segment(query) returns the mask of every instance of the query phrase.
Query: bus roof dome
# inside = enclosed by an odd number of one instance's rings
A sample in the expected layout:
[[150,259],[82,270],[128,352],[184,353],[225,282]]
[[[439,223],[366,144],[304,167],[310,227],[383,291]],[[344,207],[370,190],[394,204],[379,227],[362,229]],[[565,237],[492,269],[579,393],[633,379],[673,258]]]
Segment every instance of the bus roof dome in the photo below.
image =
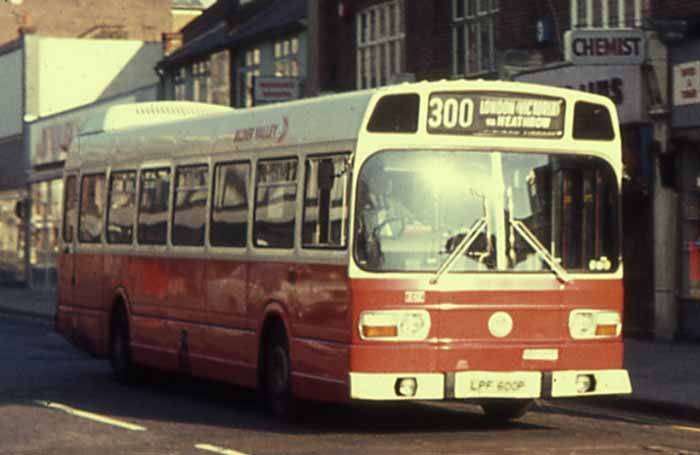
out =
[[84,135],[118,130],[133,127],[151,125],[176,120],[232,112],[233,108],[225,106],[185,101],[157,101],[148,102],[121,104],[109,107],[86,120],[79,134]]

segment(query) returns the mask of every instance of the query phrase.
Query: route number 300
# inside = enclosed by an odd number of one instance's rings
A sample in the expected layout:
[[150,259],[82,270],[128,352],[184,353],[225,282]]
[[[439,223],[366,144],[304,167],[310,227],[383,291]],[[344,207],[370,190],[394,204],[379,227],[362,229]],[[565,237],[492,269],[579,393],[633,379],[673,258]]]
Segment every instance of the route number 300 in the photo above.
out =
[[432,96],[429,102],[429,111],[428,126],[432,129],[452,129],[456,128],[465,129],[471,127],[473,120],[474,102],[469,98],[444,97]]

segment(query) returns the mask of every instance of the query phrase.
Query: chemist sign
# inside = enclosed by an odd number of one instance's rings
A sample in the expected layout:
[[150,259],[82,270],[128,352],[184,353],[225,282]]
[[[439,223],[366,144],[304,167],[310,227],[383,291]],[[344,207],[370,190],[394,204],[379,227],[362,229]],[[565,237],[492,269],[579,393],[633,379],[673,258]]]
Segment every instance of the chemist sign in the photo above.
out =
[[565,59],[577,65],[639,65],[644,62],[646,55],[646,48],[644,34],[642,30],[611,29],[578,29],[565,32]]
[[673,100],[674,106],[700,103],[700,61],[693,61],[674,65],[673,88],[674,95]]

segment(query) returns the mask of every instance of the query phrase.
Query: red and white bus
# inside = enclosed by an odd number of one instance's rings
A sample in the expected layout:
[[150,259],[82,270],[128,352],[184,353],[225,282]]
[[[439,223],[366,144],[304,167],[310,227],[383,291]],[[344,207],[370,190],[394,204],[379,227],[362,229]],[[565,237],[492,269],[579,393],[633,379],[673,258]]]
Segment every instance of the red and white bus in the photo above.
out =
[[118,379],[128,380],[143,365],[262,389],[273,412],[288,413],[296,398],[329,401],[364,400],[474,400],[490,415],[508,419],[522,415],[532,399],[631,393],[630,379],[622,364],[623,269],[620,244],[621,141],[615,107],[607,98],[577,91],[535,85],[487,81],[444,81],[415,83],[241,110],[183,102],[163,102],[113,107],[88,122],[72,148],[65,166],[65,190],[57,320],[58,331],[98,355],[109,356]]

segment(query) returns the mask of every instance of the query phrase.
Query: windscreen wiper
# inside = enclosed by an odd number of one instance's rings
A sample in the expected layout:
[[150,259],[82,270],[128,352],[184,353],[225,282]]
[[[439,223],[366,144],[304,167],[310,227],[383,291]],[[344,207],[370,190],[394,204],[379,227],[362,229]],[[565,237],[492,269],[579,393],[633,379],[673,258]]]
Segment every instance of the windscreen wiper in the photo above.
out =
[[465,236],[441,265],[430,280],[429,283],[433,285],[437,283],[441,276],[450,269],[458,257],[462,255],[471,245],[477,238],[482,229],[487,225],[486,217],[480,217],[475,223],[467,232]]
[[567,284],[572,281],[568,273],[558,262],[554,257],[541,243],[538,239],[523,222],[519,220],[515,220],[511,217],[510,221],[511,225],[532,248],[550,268],[562,283]]

